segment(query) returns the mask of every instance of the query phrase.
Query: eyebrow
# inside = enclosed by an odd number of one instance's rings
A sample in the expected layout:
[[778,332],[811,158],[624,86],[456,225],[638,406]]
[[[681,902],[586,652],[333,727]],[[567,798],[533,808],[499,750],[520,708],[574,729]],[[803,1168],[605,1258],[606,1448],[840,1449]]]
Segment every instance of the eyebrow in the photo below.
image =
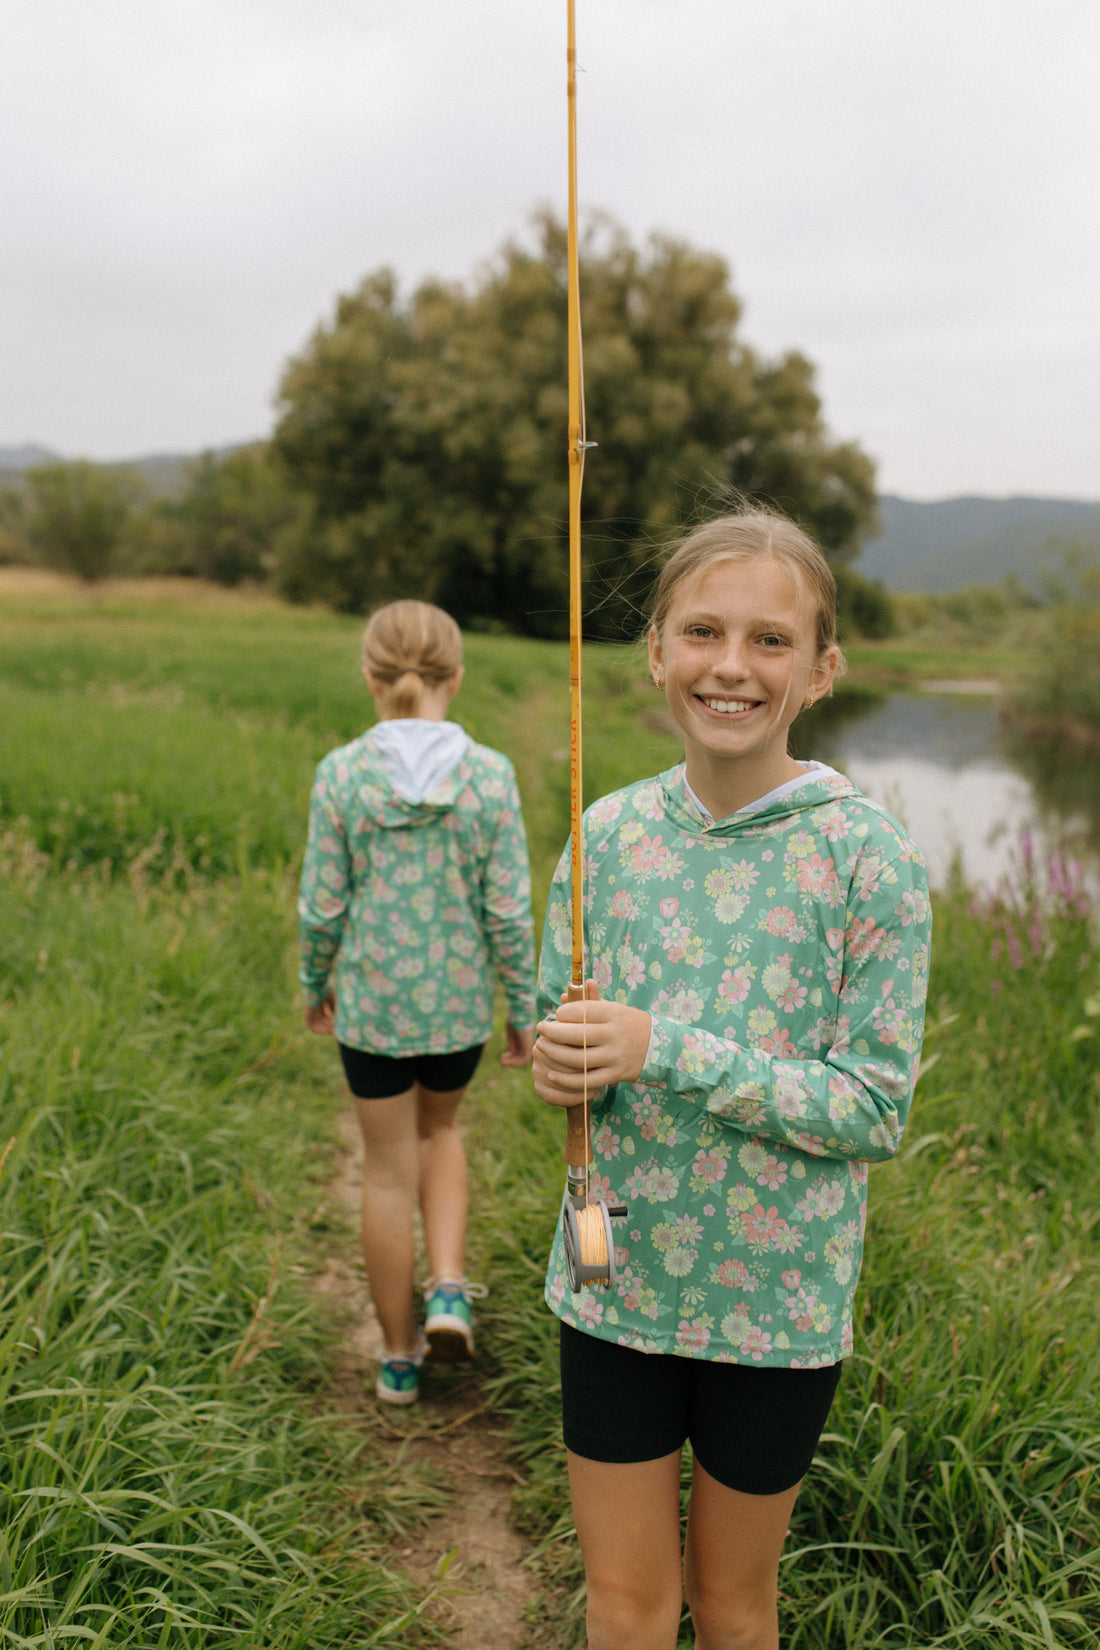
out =
[[[798,627],[789,620],[781,620],[769,617],[758,617],[747,620],[746,629],[765,629],[790,635]],[[725,621],[721,616],[701,610],[686,613],[681,621],[683,627],[691,624],[706,623],[715,628],[721,628]]]

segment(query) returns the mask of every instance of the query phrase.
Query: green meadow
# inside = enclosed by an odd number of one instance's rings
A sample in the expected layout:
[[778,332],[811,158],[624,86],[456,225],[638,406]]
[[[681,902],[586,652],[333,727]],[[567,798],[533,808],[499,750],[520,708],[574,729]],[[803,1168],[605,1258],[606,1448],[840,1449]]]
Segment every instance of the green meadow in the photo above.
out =
[[[309,1283],[323,1245],[355,1242],[324,1206],[341,1101],[332,1048],[302,1032],[295,998],[294,893],[313,764],[367,720],[353,619],[183,586],[109,587],[92,598],[60,584],[14,577],[0,584],[0,1149],[0,1361],[4,1435],[0,1484],[0,1646],[188,1650],[231,1644],[258,1650],[445,1645],[431,1595],[403,1575],[392,1538],[414,1542],[455,1486],[430,1482],[339,1415],[331,1375],[341,1322]],[[900,1160],[876,1169],[858,1345],[796,1515],[781,1574],[784,1650],[1094,1649],[1100,1636],[1100,1364],[1098,1226],[1100,955],[1095,919],[1072,867],[1021,862],[1013,888],[977,898],[960,888],[939,898],[926,1062]],[[474,1184],[470,1272],[492,1285],[482,1315],[482,1382],[516,1473],[515,1522],[533,1539],[529,1647],[583,1644],[582,1578],[568,1514],[556,1404],[555,1324],[541,1304],[541,1270],[561,1186],[561,1130],[519,1075],[486,1060],[467,1105]],[[540,908],[568,823],[568,681],[564,646],[474,634],[457,714],[472,733],[514,757],[523,790]],[[586,650],[586,791],[591,797],[674,758],[638,656],[609,646]],[[856,651],[849,687],[905,677],[902,643]],[[974,649],[966,673],[997,675]]]

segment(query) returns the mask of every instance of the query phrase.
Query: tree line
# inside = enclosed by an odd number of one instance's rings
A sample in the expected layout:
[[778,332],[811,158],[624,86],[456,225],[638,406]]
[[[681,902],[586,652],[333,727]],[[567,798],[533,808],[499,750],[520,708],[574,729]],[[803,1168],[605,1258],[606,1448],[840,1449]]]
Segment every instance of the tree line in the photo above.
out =
[[[399,595],[417,595],[448,608],[463,626],[559,637],[567,628],[566,234],[552,213],[542,213],[527,244],[511,240],[469,284],[428,279],[404,298],[392,270],[377,270],[346,295],[282,374],[271,441],[194,462],[179,498],[141,501],[133,475],[85,463],[38,466],[0,501],[0,533],[90,581],[114,570],[185,573],[224,582],[269,581],[288,599],[359,612]],[[659,234],[639,248],[609,219],[595,216],[585,229],[581,253],[588,435],[599,445],[588,456],[583,499],[586,633],[609,639],[635,634],[662,547],[677,528],[737,496],[770,503],[796,517],[820,540],[837,573],[850,628],[879,634],[889,626],[889,598],[851,567],[875,521],[874,464],[856,443],[833,440],[826,428],[812,364],[798,351],[765,360],[738,335],[742,309],[723,259]]]

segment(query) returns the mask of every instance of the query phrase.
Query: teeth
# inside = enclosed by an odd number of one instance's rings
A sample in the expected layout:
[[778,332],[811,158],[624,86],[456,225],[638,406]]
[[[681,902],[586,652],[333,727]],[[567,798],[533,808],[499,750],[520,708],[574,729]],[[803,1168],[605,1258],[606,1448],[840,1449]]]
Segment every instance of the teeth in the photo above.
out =
[[732,714],[752,708],[754,701],[746,700],[734,700],[710,698],[704,698],[703,702],[709,708],[717,712]]

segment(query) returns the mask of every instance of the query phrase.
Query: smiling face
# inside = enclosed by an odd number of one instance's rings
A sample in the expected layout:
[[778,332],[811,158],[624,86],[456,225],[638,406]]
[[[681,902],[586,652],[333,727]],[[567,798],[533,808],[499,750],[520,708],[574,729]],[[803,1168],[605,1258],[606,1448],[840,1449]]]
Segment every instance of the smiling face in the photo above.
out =
[[839,658],[836,648],[817,653],[815,602],[797,573],[782,560],[764,554],[750,558],[717,560],[678,586],[659,633],[651,630],[648,646],[654,678],[663,683],[671,711],[684,735],[688,782],[716,818],[728,815],[803,771],[787,753],[787,731],[808,697],[819,698],[830,689]]

